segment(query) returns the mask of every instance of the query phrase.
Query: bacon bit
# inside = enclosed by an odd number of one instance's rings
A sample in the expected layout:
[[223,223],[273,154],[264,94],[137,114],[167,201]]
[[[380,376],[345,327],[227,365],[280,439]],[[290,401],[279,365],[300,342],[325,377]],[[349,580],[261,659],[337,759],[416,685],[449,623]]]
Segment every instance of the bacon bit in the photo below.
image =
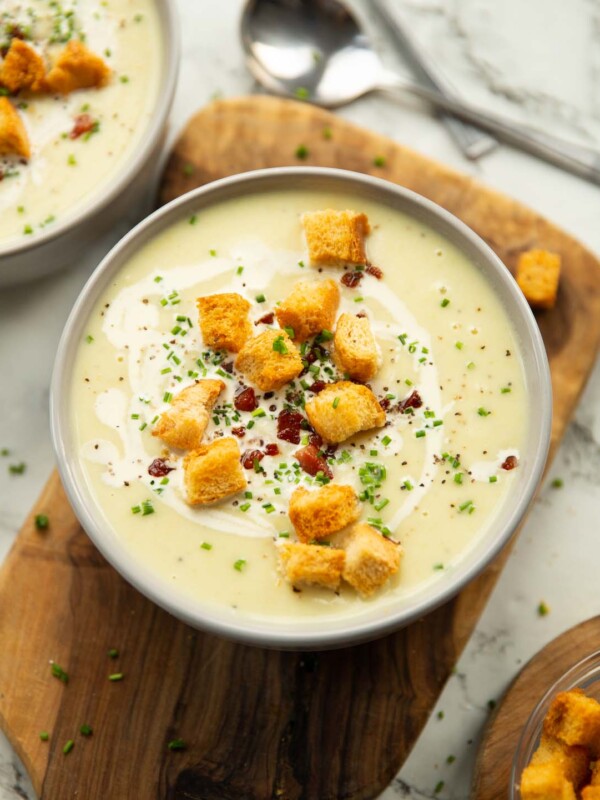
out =
[[516,456],[510,454],[505,460],[502,464],[501,468],[507,471],[512,470],[516,468],[518,464],[518,460]]
[[366,318],[367,316],[366,312],[362,310],[356,314],[356,317],[359,318]]
[[277,425],[277,438],[296,444],[300,444],[301,428],[304,418],[300,413],[283,409],[278,416]]
[[399,411],[404,411],[406,408],[411,407],[416,409],[420,408],[423,404],[422,399],[419,394],[415,389],[409,396],[409,397],[399,403],[397,407]]
[[245,450],[241,457],[241,462],[242,466],[246,469],[254,469],[255,462],[260,462],[264,457],[264,453],[259,450]]
[[366,272],[374,277],[379,280],[381,280],[383,276],[383,271],[378,267],[374,265],[369,263],[366,267]]
[[74,120],[74,126],[69,135],[69,139],[77,139],[83,135],[92,132],[97,122],[88,114],[83,113],[76,116]]
[[349,288],[354,288],[359,285],[362,279],[363,275],[362,271],[354,271],[350,272],[345,272],[340,279],[341,283]]
[[267,444],[264,449],[264,451],[265,455],[270,456],[274,456],[279,454],[279,448],[277,444],[275,443],[271,443],[273,444]]
[[232,374],[233,370],[233,361],[229,361],[221,364],[221,368],[227,372],[228,374]]
[[320,392],[327,387],[326,381],[318,380],[308,387],[309,391],[316,394]]
[[236,392],[234,400],[234,405],[237,410],[250,412],[255,410],[258,406],[255,392],[253,388],[241,385]]
[[322,437],[318,433],[314,432],[309,435],[309,443],[315,447],[320,450],[322,446],[323,442]]
[[275,318],[274,312],[269,312],[259,319],[255,321],[254,325],[263,324],[271,324],[274,322],[274,318]]
[[385,397],[378,401],[381,407],[384,411],[386,411],[390,408],[391,402],[389,398]]
[[148,468],[148,472],[151,476],[156,477],[163,477],[167,475],[176,468],[168,466],[165,460],[161,458],[155,458]]
[[235,427],[231,428],[231,433],[235,436],[239,438],[243,438],[245,435],[246,431],[245,427],[241,426],[239,427]]
[[310,444],[305,447],[295,452],[294,456],[299,463],[303,471],[314,477],[319,472],[323,472],[329,479],[333,478],[333,474],[326,460],[320,456],[317,448],[314,445]]

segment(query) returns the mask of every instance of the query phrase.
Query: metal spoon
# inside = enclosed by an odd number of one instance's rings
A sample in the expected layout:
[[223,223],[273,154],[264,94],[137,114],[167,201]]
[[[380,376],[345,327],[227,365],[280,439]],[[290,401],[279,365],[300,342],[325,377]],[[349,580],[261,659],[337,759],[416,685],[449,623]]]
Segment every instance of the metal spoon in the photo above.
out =
[[429,102],[434,106],[491,132],[503,140],[590,181],[600,184],[600,153],[596,150],[570,143],[536,130],[506,120],[499,116],[446,96],[385,69],[353,15],[340,0],[247,0],[241,19],[241,33],[249,69],[257,81],[275,94],[309,100],[324,107],[335,108],[376,90],[398,90],[410,93]]

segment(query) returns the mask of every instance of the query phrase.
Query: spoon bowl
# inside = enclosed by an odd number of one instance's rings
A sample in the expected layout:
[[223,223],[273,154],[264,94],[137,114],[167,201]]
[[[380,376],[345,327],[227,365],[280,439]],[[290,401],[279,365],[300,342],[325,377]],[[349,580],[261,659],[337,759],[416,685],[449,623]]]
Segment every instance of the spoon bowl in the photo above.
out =
[[242,18],[242,40],[250,70],[257,81],[270,90],[280,95],[308,100],[322,106],[333,108],[350,102],[385,83],[385,69],[350,10],[336,0],[249,0],[245,7]]

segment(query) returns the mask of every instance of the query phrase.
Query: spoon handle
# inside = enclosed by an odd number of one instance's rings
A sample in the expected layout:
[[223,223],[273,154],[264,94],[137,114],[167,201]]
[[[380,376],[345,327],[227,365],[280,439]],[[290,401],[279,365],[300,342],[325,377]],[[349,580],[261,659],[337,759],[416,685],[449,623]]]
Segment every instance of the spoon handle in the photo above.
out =
[[427,101],[437,108],[446,111],[479,127],[489,131],[504,141],[596,184],[600,184],[600,151],[572,143],[517,123],[511,122],[491,112],[484,111],[455,99],[442,95],[434,90],[409,81],[401,76],[386,74],[378,88],[385,90],[398,90],[407,92]]
[[[386,0],[373,0],[374,5],[382,19],[400,46],[400,52],[410,63],[415,74],[422,84],[430,87],[443,95],[451,97],[455,94],[452,87],[445,77],[439,72],[433,60],[421,47],[403,18],[397,3],[392,10]],[[465,156],[473,161],[488,153],[498,145],[497,141],[482,130],[452,116],[443,114],[442,121]]]

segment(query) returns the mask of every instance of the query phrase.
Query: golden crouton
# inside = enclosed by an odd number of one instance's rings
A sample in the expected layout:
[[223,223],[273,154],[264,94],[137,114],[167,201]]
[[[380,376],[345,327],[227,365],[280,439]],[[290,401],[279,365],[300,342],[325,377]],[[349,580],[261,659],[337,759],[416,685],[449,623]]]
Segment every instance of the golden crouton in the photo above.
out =
[[526,767],[521,776],[520,792],[522,800],[576,800],[576,795],[572,784],[564,775],[559,765],[553,762],[549,762],[545,764],[532,764]]
[[279,548],[281,568],[286,579],[296,588],[301,588],[309,586],[321,586],[335,591],[339,588],[345,557],[344,551],[330,547],[297,543],[288,543]]
[[300,281],[296,284],[291,293],[276,309],[276,317],[281,328],[292,328],[294,341],[303,342],[310,337],[319,333],[323,330],[332,331],[339,300],[339,289],[335,281],[329,279],[319,282]]
[[541,250],[531,250],[521,254],[518,261],[516,279],[527,300],[532,307],[546,309],[552,308],[555,304],[557,294],[561,265],[561,258],[559,254]]
[[247,482],[240,461],[240,453],[238,445],[234,437],[216,439],[208,445],[203,445],[187,454],[183,461],[185,474],[184,475],[187,494],[187,502],[191,505],[203,505],[210,504],[246,489]]
[[380,365],[380,355],[367,318],[345,313],[338,319],[334,337],[334,358],[339,367],[354,380],[366,382],[374,377]]
[[326,442],[336,444],[346,440],[355,433],[383,426],[386,420],[386,415],[373,393],[368,387],[346,381],[341,381],[327,386],[306,404],[305,411],[312,426]]
[[210,413],[218,396],[226,386],[221,380],[201,380],[178,393],[173,399],[170,408],[161,415],[153,430],[152,435],[161,438],[168,446],[180,449],[191,450],[199,447],[210,418]]
[[0,84],[14,94],[20,91],[27,91],[38,92],[44,90],[45,63],[35,49],[20,39],[14,38],[0,68]]
[[353,487],[345,485],[328,484],[312,492],[303,487],[298,487],[293,493],[290,500],[288,513],[299,539],[303,542],[308,542],[322,540],[358,519],[360,512],[360,505]]
[[49,92],[61,94],[68,94],[76,90],[104,86],[107,82],[112,71],[101,58],[92,52],[80,41],[71,40],[61,52],[45,78],[45,85]]
[[255,384],[263,391],[274,391],[280,389],[287,383],[299,375],[303,368],[303,364],[299,352],[286,332],[270,329],[251,339],[242,347],[236,359],[235,365],[251,382]]
[[311,261],[316,264],[342,265],[347,264],[366,264],[366,256],[364,239],[370,232],[370,226],[366,215],[349,210],[339,211],[329,209],[322,211],[304,213],[302,219]]
[[560,740],[566,744],[585,746],[597,751],[600,740],[600,704],[594,699],[586,696],[581,690],[576,689],[571,691],[558,693],[552,701],[544,722],[544,732],[550,736]]
[[583,783],[588,775],[589,755],[587,748],[579,746],[569,746],[545,733],[542,733],[539,746],[531,759],[531,764],[544,764],[552,762],[559,765],[565,777],[578,789]]
[[197,305],[200,317],[200,327],[205,345],[216,350],[226,350],[237,353],[252,335],[252,326],[248,318],[250,303],[237,293],[221,293],[197,298]]
[[600,786],[596,785],[588,785],[582,789],[581,794],[581,800],[600,800]]
[[358,523],[347,531],[343,531],[334,538],[333,543],[335,547],[341,547],[346,554],[343,576],[344,580],[354,587],[362,596],[367,597],[371,595],[399,570],[402,552],[401,547],[379,533],[376,529],[365,523]]
[[25,159],[29,159],[31,154],[28,136],[24,125],[18,113],[9,100],[5,97],[0,97],[0,156],[18,156]]

